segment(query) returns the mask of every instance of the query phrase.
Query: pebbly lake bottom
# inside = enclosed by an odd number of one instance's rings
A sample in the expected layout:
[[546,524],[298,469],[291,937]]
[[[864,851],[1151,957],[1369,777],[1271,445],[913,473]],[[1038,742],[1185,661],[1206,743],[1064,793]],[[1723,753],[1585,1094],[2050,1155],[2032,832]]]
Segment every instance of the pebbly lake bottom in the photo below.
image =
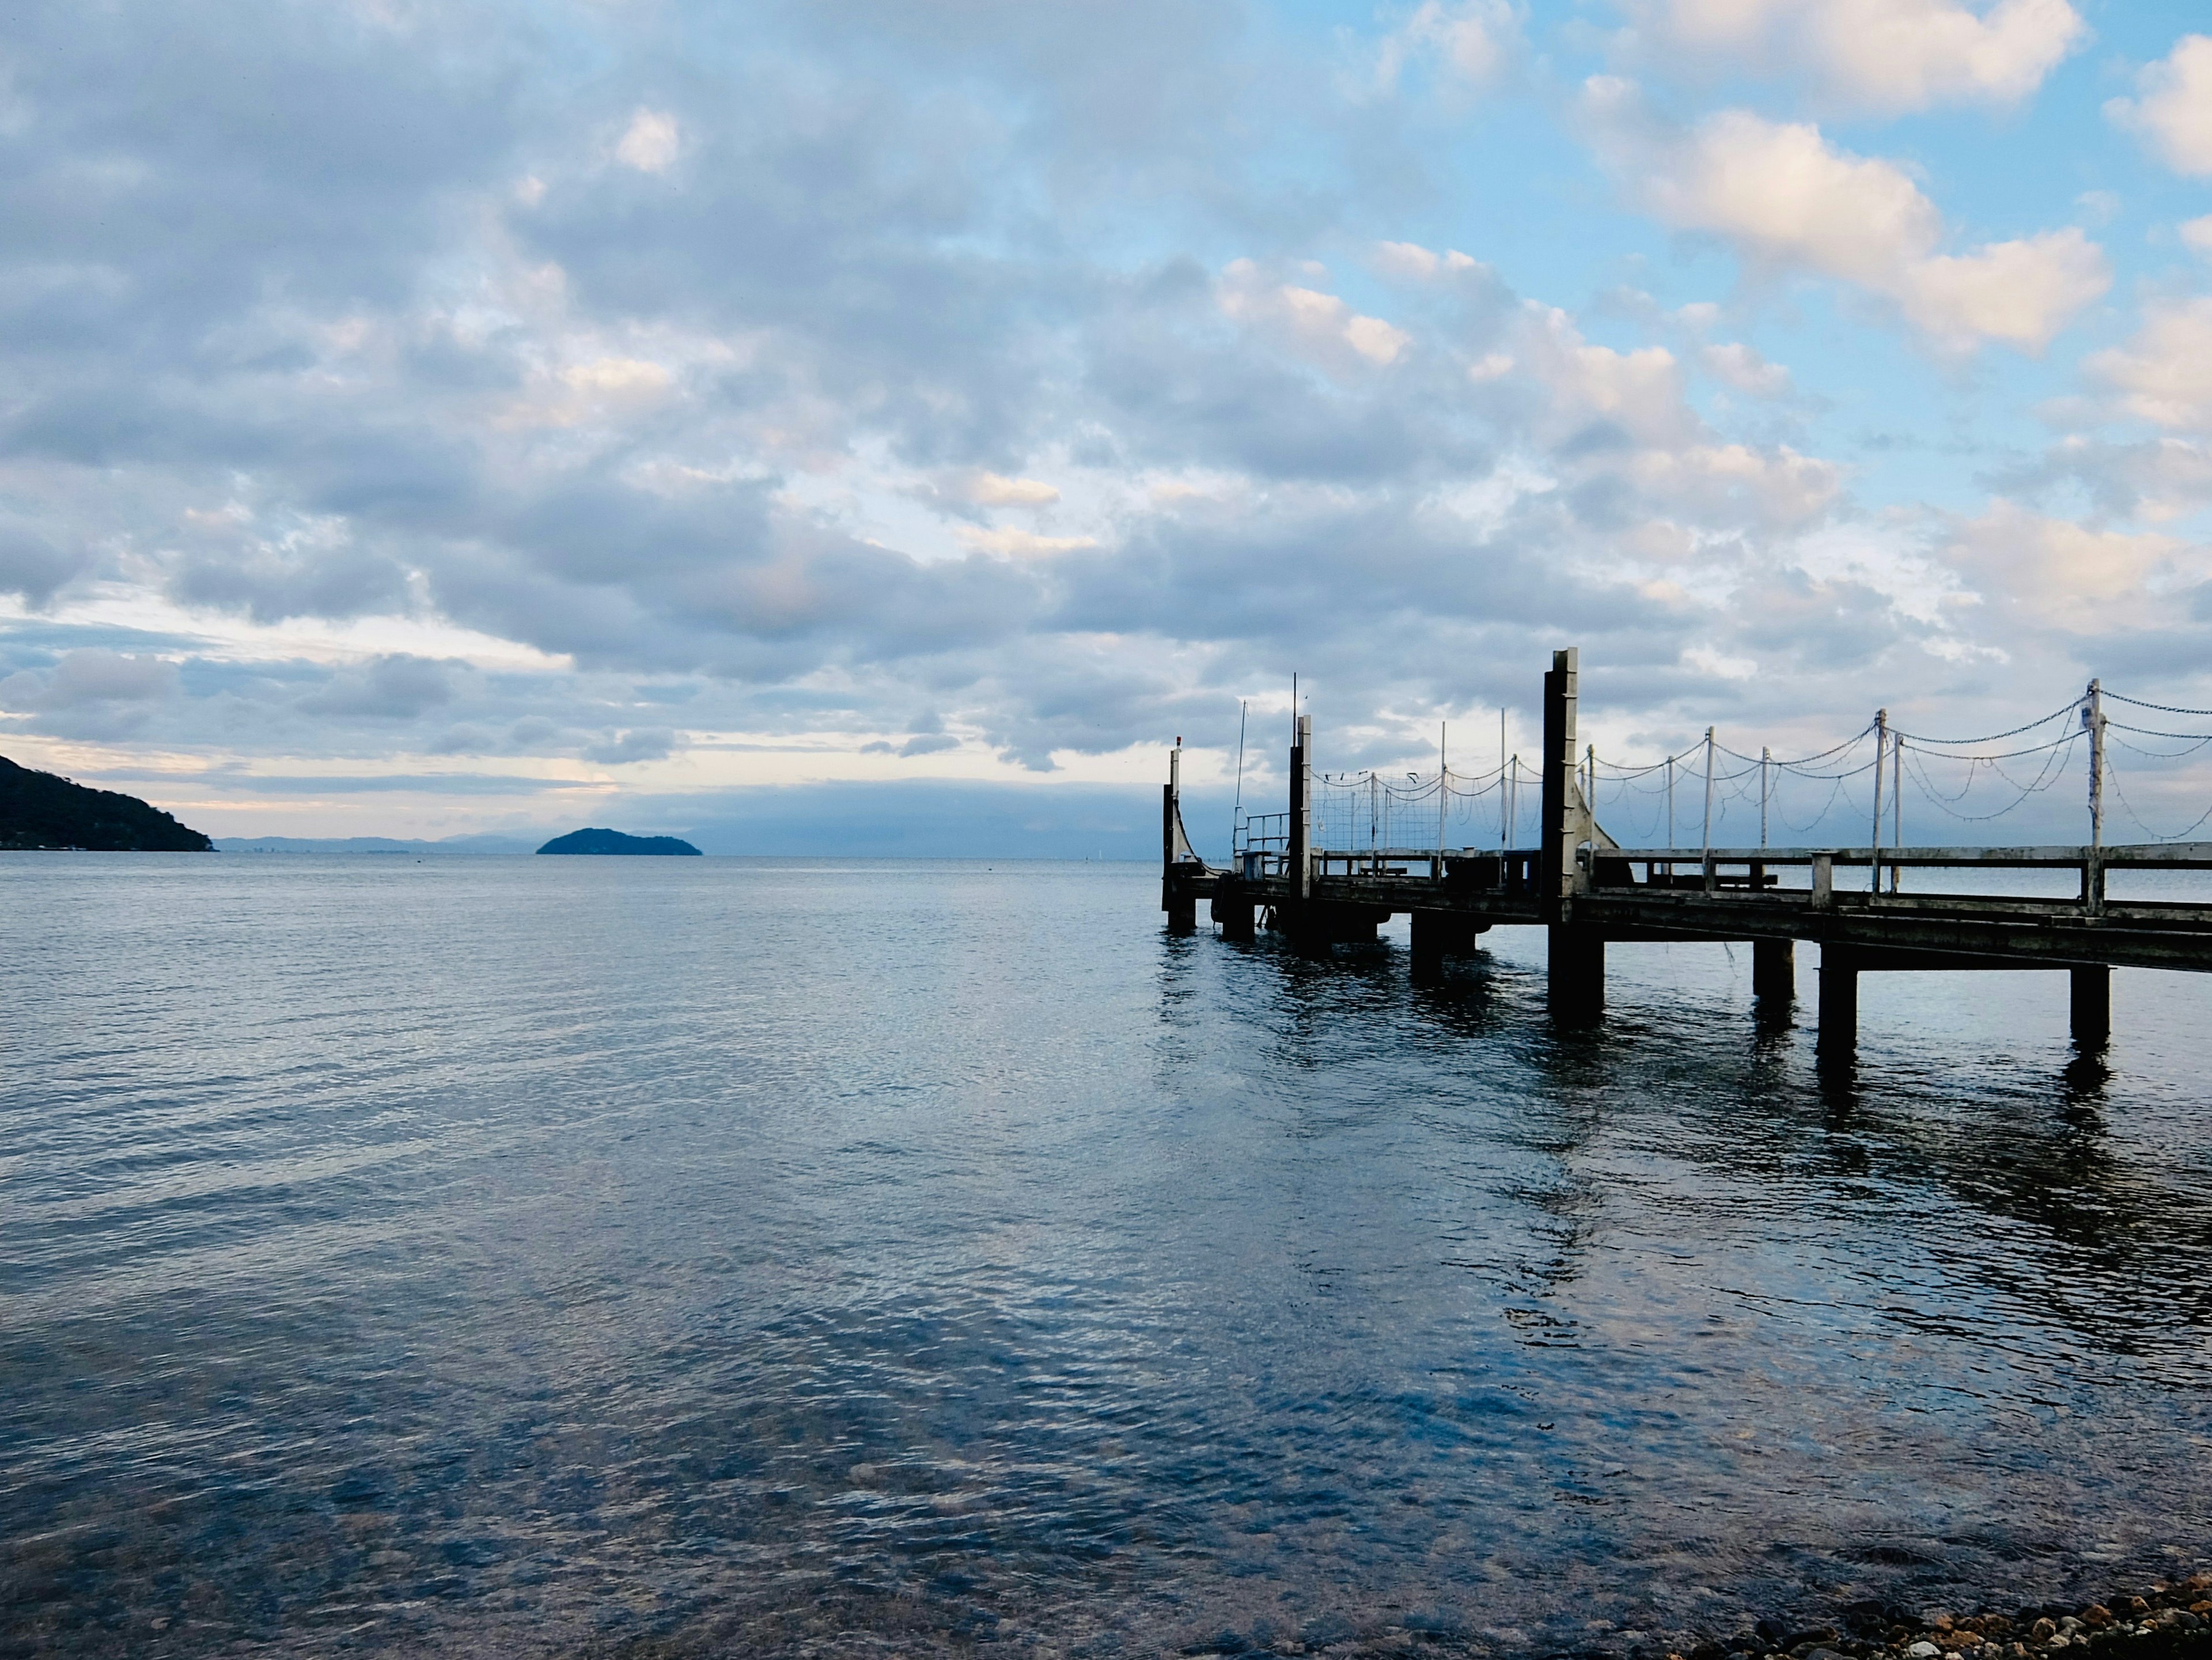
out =
[[1615,949],[1601,1031],[1557,1034],[1543,1018],[1540,939],[1501,932],[1437,982],[1413,982],[1402,939],[1328,958],[1161,932],[1151,870],[1103,865],[0,854],[0,1654],[1160,1652],[1406,1639],[1448,1651],[1656,1651],[1773,1615],[1816,1620],[1855,1600],[1963,1608],[2091,1596],[2212,1560],[2212,982],[2123,973],[2102,1061],[2071,1051],[2061,975],[1875,976],[1865,982],[1856,1075],[1823,1083],[1805,1029],[1761,1033],[1748,1018],[1748,952],[1689,946]]

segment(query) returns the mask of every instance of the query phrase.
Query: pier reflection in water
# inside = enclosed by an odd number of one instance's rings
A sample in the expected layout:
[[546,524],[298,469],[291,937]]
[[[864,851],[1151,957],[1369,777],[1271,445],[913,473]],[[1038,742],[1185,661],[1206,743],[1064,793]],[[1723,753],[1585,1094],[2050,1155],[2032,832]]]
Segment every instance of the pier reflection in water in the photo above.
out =
[[1618,1648],[1869,1595],[1925,1606],[2068,1594],[2212,1551],[2212,1131],[2205,982],[2128,974],[2105,1061],[2069,1050],[2062,976],[1881,976],[1867,983],[1856,1069],[1820,1076],[1808,1033],[1751,1020],[1747,952],[1662,946],[1614,952],[1603,1029],[1554,1033],[1533,934],[1416,982],[1401,942],[1312,958],[1156,930],[1151,869],[698,861],[173,860],[9,856],[0,1129],[9,1246],[0,1268],[0,1639],[21,1652],[279,1648],[772,1649],[865,1629],[915,1648],[977,1643],[1105,1653],[1414,1629],[1498,1649]]

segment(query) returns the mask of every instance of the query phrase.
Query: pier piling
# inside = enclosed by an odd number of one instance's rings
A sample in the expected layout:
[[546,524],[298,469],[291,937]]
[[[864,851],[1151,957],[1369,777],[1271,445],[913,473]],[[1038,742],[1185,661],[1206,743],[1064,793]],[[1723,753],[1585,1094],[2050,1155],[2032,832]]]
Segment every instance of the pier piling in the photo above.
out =
[[2109,1041],[2111,1028],[2111,968],[2106,964],[2076,966],[2070,970],[2070,1029],[2076,1049],[2087,1052],[2102,1049]]
[[1795,1000],[1795,962],[1794,942],[1789,939],[1761,939],[1753,941],[1752,989],[1760,1016],[1769,1018],[1787,1015]]

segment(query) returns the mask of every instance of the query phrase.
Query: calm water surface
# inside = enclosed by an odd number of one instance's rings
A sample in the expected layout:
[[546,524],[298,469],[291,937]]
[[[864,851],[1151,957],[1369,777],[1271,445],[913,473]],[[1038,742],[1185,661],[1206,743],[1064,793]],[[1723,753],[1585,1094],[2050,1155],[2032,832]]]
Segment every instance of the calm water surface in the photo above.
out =
[[1413,983],[1401,940],[1314,963],[1276,947],[1162,934],[1151,870],[1103,866],[0,854],[0,1652],[27,1654],[1055,1651],[1072,1657],[1425,1633],[1444,1648],[1618,1650],[1870,1595],[1920,1606],[2069,1595],[2212,1554],[2212,980],[2121,975],[2107,1064],[2071,1054],[2061,976],[1869,977],[1856,1082],[1816,1081],[1808,1027],[1760,1036],[1749,1018],[1747,951],[1616,947],[1606,1030],[1556,1037],[1542,1019],[1540,940],[1511,933],[1434,985]]

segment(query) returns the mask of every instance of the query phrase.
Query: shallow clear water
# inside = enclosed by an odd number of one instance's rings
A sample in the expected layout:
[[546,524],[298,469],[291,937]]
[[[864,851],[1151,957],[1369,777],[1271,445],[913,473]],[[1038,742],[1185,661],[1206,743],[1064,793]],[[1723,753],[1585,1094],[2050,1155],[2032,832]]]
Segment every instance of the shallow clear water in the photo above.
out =
[[946,1648],[1141,1654],[1225,1636],[1256,1646],[1412,1630],[1487,1650],[1619,1649],[1873,1594],[1917,1607],[2069,1595],[2212,1552],[2212,980],[2121,974],[2107,1065],[2072,1055],[2060,975],[1869,976],[1856,1080],[1822,1085],[1806,1029],[1761,1036],[1749,1019],[1747,951],[1615,947],[1605,1030],[1555,1037],[1542,1018],[1540,939],[1509,933],[1435,985],[1413,983],[1401,940],[1327,960],[1160,932],[1155,873],[1133,866],[611,860],[383,860],[0,854],[0,1652],[850,1651]]

